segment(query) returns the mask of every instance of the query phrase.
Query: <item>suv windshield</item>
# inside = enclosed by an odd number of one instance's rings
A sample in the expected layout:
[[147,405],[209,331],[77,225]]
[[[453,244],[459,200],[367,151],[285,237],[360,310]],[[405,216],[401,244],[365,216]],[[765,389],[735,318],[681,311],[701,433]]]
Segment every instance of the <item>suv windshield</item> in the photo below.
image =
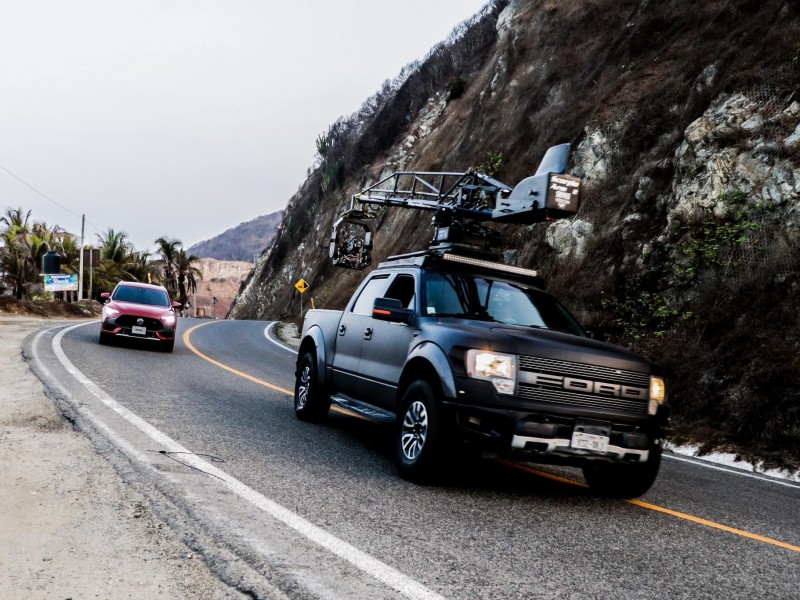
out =
[[426,273],[424,313],[430,316],[449,316],[476,319],[553,330],[585,337],[584,331],[566,309],[551,296],[537,289],[522,284],[493,279],[489,276],[445,273],[430,271]]
[[118,286],[114,294],[113,299],[119,301],[136,303],[162,307],[170,307],[169,299],[165,290],[154,289],[129,286]]

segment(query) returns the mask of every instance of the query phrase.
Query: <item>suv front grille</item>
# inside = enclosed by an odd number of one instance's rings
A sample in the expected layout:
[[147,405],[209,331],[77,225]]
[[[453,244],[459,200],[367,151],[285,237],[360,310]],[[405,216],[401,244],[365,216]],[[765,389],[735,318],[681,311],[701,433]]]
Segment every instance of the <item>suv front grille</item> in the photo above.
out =
[[[531,356],[519,356],[520,371],[552,376],[541,378],[542,383],[528,383],[521,381],[518,385],[518,396],[523,399],[541,402],[547,402],[593,409],[609,410],[634,415],[642,415],[647,414],[650,374]],[[604,389],[617,389],[619,393],[608,391],[604,393],[585,392],[567,388],[561,383],[557,383],[561,377],[577,379],[588,385],[594,383],[609,384]],[[641,397],[625,397],[621,390],[626,387],[632,391],[631,395],[637,395]]]
[[159,331],[163,329],[163,324],[159,320],[147,317],[140,317],[133,315],[122,315],[115,320],[117,326],[129,329],[133,326],[137,325],[137,319],[143,319],[144,325],[148,331]]

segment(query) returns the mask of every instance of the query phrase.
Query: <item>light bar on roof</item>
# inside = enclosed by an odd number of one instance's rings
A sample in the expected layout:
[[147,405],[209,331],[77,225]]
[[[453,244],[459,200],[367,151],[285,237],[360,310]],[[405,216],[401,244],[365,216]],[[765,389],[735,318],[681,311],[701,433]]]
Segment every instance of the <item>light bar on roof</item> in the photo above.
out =
[[443,259],[473,266],[502,271],[518,275],[533,277],[539,277],[538,271],[534,270],[511,266],[484,260],[448,253],[444,253],[442,256]]

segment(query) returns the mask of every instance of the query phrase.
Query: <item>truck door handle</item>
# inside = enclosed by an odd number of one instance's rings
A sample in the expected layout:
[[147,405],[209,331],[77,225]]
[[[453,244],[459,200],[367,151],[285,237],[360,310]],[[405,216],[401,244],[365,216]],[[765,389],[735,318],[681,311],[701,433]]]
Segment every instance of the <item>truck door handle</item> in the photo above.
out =
[[371,339],[371,336],[373,331],[372,327],[366,327],[364,331],[364,339],[368,339],[367,340]]
[[342,324],[339,326],[338,333],[340,336],[345,334],[346,329],[346,325],[344,324]]

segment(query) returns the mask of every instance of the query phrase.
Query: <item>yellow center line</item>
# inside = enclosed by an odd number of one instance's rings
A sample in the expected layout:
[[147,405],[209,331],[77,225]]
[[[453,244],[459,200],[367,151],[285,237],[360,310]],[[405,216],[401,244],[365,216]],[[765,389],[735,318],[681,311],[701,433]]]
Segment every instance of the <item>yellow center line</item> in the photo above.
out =
[[[191,342],[190,338],[192,333],[198,329],[216,323],[220,321],[210,321],[195,326],[187,330],[184,334],[182,339],[185,345],[196,355],[210,363],[229,372],[246,379],[250,381],[286,395],[294,397],[294,391],[273,384],[233,368],[211,358],[198,350]],[[332,406],[330,409],[336,412],[364,420],[371,421],[360,415],[356,414],[336,406]]]
[[800,552],[800,547],[746,531],[734,528],[684,513],[655,505],[642,501],[634,499],[630,499],[625,501],[640,507],[659,512],[706,526],[751,539],[776,546],[796,552]]
[[[629,504],[723,531],[743,537],[800,553],[800,547],[746,531],[728,526],[698,517],[635,499],[624,500]],[[196,349],[190,340],[191,333],[200,328],[218,322],[212,321],[192,327],[183,334],[183,341],[190,350],[201,358],[223,369],[248,380],[274,390],[293,397],[294,392],[270,383],[230,367],[209,357]],[[589,488],[586,484],[510,461],[498,459],[495,462],[544,478],[580,488]],[[331,409],[337,412],[364,420],[371,421],[361,415],[348,411],[337,406],[332,406]]]
[[228,366],[209,357],[201,352],[191,343],[190,338],[191,334],[198,329],[215,323],[217,321],[211,321],[193,327],[187,330],[183,336],[183,341],[190,350],[201,358],[223,369],[250,381],[290,396],[294,396],[294,392],[262,380]]
[[[624,502],[643,508],[716,529],[754,540],[786,549],[796,552],[800,552],[800,547],[771,538],[728,526],[705,519],[635,499],[628,499]],[[497,459],[496,462],[544,478],[581,488],[588,488],[589,486],[583,483],[506,460]]]

